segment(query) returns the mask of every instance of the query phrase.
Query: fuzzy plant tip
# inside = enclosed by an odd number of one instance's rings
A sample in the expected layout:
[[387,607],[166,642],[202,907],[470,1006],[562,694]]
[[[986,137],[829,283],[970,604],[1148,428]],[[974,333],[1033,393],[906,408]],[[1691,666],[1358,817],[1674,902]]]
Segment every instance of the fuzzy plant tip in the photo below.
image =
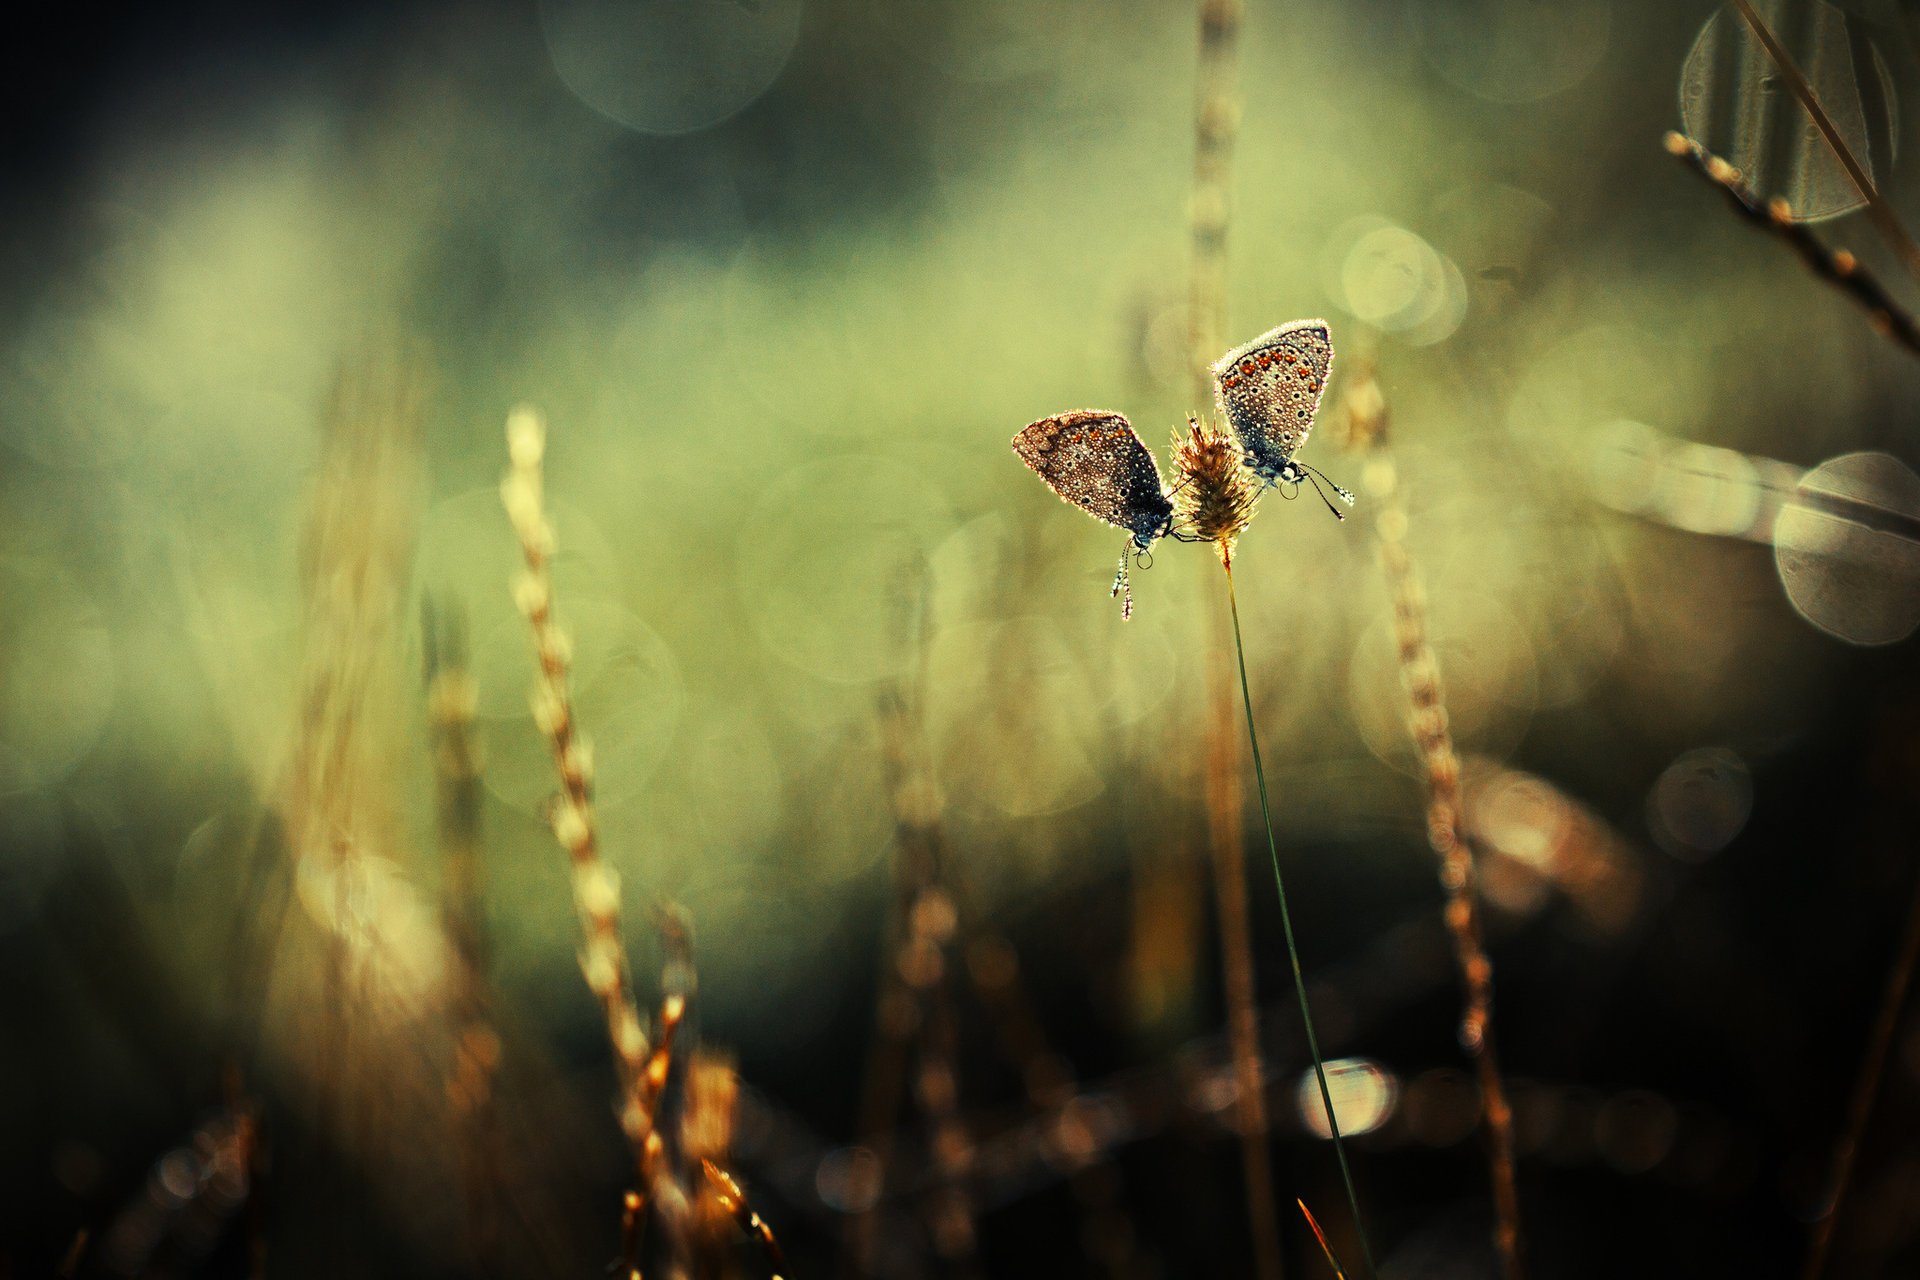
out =
[[1262,486],[1243,465],[1239,446],[1213,423],[1190,417],[1185,432],[1176,431],[1173,443],[1174,496],[1177,514],[1186,537],[1214,544],[1225,561],[1257,510]]

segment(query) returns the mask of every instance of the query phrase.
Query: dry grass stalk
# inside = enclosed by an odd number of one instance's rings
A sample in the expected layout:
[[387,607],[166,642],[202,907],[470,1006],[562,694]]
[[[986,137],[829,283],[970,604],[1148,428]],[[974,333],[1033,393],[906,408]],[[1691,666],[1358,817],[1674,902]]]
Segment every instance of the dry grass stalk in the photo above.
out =
[[721,1055],[696,1053],[688,1066],[681,1132],[681,1152],[691,1185],[690,1252],[695,1280],[716,1280],[732,1271],[727,1265],[733,1233],[736,1228],[755,1242],[766,1256],[775,1280],[779,1279],[785,1267],[783,1253],[769,1224],[753,1209],[744,1191],[728,1169],[739,1091],[738,1078],[730,1060]]
[[1694,172],[1723,192],[1738,216],[1784,241],[1816,277],[1834,286],[1864,310],[1873,329],[1915,354],[1920,356],[1920,325],[1857,260],[1850,251],[1830,249],[1803,223],[1793,220],[1789,204],[1779,197],[1763,203],[1745,186],[1742,172],[1692,139],[1671,131],[1665,136],[1665,148]]
[[293,857],[335,865],[370,849],[387,853],[398,847],[398,801],[392,791],[392,758],[398,749],[380,727],[391,722],[402,691],[398,663],[403,607],[409,588],[419,494],[421,394],[415,378],[404,368],[369,359],[348,365],[340,374],[325,415],[320,460],[302,532],[300,565],[305,632],[298,707],[299,721],[280,805]]
[[[1216,614],[1214,643],[1209,646],[1208,685],[1212,712],[1208,728],[1206,796],[1210,853],[1220,914],[1228,1019],[1240,1070],[1237,1109],[1256,1273],[1260,1280],[1278,1280],[1282,1266],[1263,1088],[1255,1083],[1265,1078],[1257,1037],[1247,1030],[1258,1026],[1244,880],[1243,763],[1233,708],[1233,679],[1224,620]],[[1236,83],[1242,0],[1198,0],[1198,58],[1196,72],[1194,169],[1189,214],[1192,241],[1188,358],[1197,404],[1211,401],[1212,362],[1224,346],[1232,158],[1241,112]],[[1223,556],[1230,554],[1230,542],[1220,544]]]
[[453,1036],[453,1058],[446,1088],[460,1134],[471,1246],[476,1265],[496,1254],[500,1182],[498,1126],[493,1088],[502,1048],[493,1024],[489,942],[485,912],[485,874],[481,836],[481,755],[473,727],[478,693],[468,664],[464,620],[457,612],[427,608],[424,618],[427,659],[427,705],[435,770],[439,842],[443,869],[443,918],[452,954],[449,1007]]
[[1071,1062],[1052,1047],[1022,980],[1018,953],[1007,938],[963,926],[967,972],[982,1005],[992,1019],[1003,1059],[1019,1071],[1028,1100],[1038,1114],[1057,1115],[1051,1159],[1069,1166],[1068,1182],[1081,1214],[1081,1235],[1088,1253],[1116,1280],[1136,1273],[1135,1234],[1124,1204],[1125,1182],[1107,1150],[1077,1118],[1079,1082]]
[[935,1247],[942,1257],[961,1270],[971,1269],[977,1245],[973,1208],[967,1188],[974,1152],[973,1140],[960,1111],[957,1063],[958,1025],[951,989],[958,910],[945,882],[945,846],[936,787],[918,744],[917,725],[902,698],[888,698],[883,714],[887,761],[903,858],[906,904],[894,967],[912,1007],[904,1020],[918,1050],[912,1082],[916,1101],[929,1122],[931,1151],[936,1178],[927,1208]]
[[1303,1200],[1296,1198],[1296,1202],[1311,1230],[1337,1280],[1346,1280],[1346,1275],[1324,1231],[1318,1221]]
[[720,1206],[733,1215],[742,1230],[759,1243],[771,1266],[771,1280],[784,1280],[785,1263],[782,1249],[769,1225],[751,1207],[742,1189],[733,1177],[710,1161],[703,1161],[701,1167],[708,1184],[714,1191]]
[[1892,207],[1871,180],[1818,99],[1809,81],[1749,0],[1732,0],[1733,7],[1755,35],[1778,70],[1780,77],[1800,103],[1866,205],[1869,217],[1912,276],[1920,282],[1920,249],[1902,227]]
[[1851,1091],[1844,1127],[1833,1154],[1828,1177],[1828,1190],[1802,1272],[1802,1280],[1817,1280],[1825,1269],[1841,1207],[1851,1189],[1858,1153],[1880,1089],[1880,1081],[1893,1048],[1915,969],[1920,960],[1920,882],[1916,882],[1915,893],[1899,947],[1885,980],[1868,1046]]
[[620,1080],[619,1123],[634,1153],[641,1197],[649,1197],[662,1172],[664,1144],[654,1122],[670,1064],[671,1039],[685,1011],[685,997],[672,993],[662,1002],[659,1048],[651,1047],[634,1001],[622,935],[618,876],[601,856],[592,796],[593,766],[590,746],[575,722],[570,692],[571,640],[554,619],[550,567],[556,539],[545,513],[543,490],[544,422],[534,410],[520,406],[509,417],[507,428],[510,468],[500,487],[503,504],[521,545],[526,567],[514,585],[515,600],[533,631],[537,668],[531,706],[535,723],[551,743],[561,789],[550,813],[552,830],[571,863],[573,893],[582,933],[581,967],[588,986],[601,1005]]
[[[1372,1273],[1373,1261],[1316,1033],[1289,909],[1254,716],[1232,570],[1232,549],[1257,510],[1260,487],[1243,465],[1238,447],[1216,428],[1190,419],[1187,438],[1174,442],[1175,513],[1182,518],[1184,539],[1212,542],[1223,567],[1233,654],[1246,733],[1277,894],[1284,937],[1303,1026],[1350,1208]],[[1272,1183],[1266,1147],[1265,1076],[1260,1052],[1237,794],[1234,805],[1215,804],[1209,816],[1222,918],[1221,927],[1236,1081],[1236,1104],[1253,1213],[1257,1266],[1261,1260],[1261,1235],[1272,1232],[1273,1264],[1278,1267],[1278,1228],[1272,1213]],[[1228,685],[1226,700],[1214,699],[1209,767],[1218,786],[1228,773],[1223,746],[1233,734],[1232,684]]]
[[1196,77],[1194,170],[1189,212],[1192,246],[1189,310],[1189,355],[1191,372],[1202,404],[1211,397],[1211,362],[1223,348],[1232,154],[1240,119],[1236,80],[1242,0],[1198,0],[1199,41]]
[[[407,360],[377,352],[344,362],[322,417],[319,463],[308,496],[299,545],[303,635],[294,724],[276,804],[303,914],[319,935],[283,929],[277,941],[282,1005],[298,1020],[291,1063],[313,1095],[315,1133],[351,1150],[390,1187],[400,1174],[438,1182],[444,1143],[402,1143],[397,1135],[446,1115],[440,1088],[447,947],[433,912],[401,874],[411,844],[395,780],[405,775],[403,726],[410,685],[402,663],[423,472],[420,438],[424,379]],[[273,986],[263,980],[258,991],[271,999]],[[317,956],[297,949],[317,942]]]
[[[685,1089],[680,1125],[680,1151],[682,1164],[689,1171],[702,1170],[707,1166],[724,1169],[730,1162],[739,1084],[731,1062],[722,1055],[696,1050],[689,1058],[684,1075]],[[723,1203],[718,1189],[709,1178],[690,1178],[691,1213],[686,1233],[690,1269],[697,1280],[723,1275],[735,1224],[734,1212]]]
[[[874,1158],[871,1193],[859,1196],[868,1206],[848,1219],[843,1262],[852,1274],[875,1274],[881,1217],[879,1203],[891,1168],[902,1097],[909,1085],[931,1129],[930,1146],[936,1176],[925,1208],[936,1248],[952,1267],[963,1272],[973,1268],[976,1244],[973,1208],[967,1188],[975,1143],[960,1113],[956,1055],[958,1031],[951,990],[958,911],[947,883],[948,863],[941,794],[927,754],[917,710],[925,657],[924,651],[881,693],[876,705],[884,779],[894,823],[896,890],[883,939],[875,1033],[864,1075],[858,1134]],[[895,621],[904,644],[924,634],[925,569],[916,565],[902,575],[903,614]]]
[[[1235,1126],[1240,1142],[1258,1276],[1278,1276],[1281,1263],[1279,1228],[1272,1208],[1275,1192],[1269,1145],[1270,1121],[1266,1099],[1266,1071],[1260,1044],[1258,1004],[1244,850],[1242,761],[1228,648],[1224,636],[1213,647],[1208,676],[1212,691],[1207,753],[1208,834],[1217,907],[1223,987],[1235,1080]],[[1214,425],[1190,418],[1186,434],[1175,433],[1172,451],[1176,514],[1187,535],[1213,544],[1224,566],[1230,566],[1233,548],[1257,509],[1259,486],[1241,464],[1238,447]]]
[[1372,499],[1378,559],[1392,602],[1402,682],[1409,700],[1408,727],[1421,760],[1428,800],[1427,827],[1430,846],[1439,860],[1439,877],[1447,898],[1443,913],[1464,983],[1465,1001],[1458,1037],[1474,1064],[1482,1096],[1495,1215],[1495,1240],[1506,1280],[1520,1280],[1521,1270],[1519,1212],[1514,1176],[1513,1119],[1492,1039],[1493,969],[1482,944],[1474,860],[1462,833],[1464,824],[1459,761],[1452,741],[1440,668],[1429,638],[1425,592],[1406,544],[1407,514],[1398,494],[1397,471],[1387,445],[1388,409],[1370,364],[1361,363],[1344,398],[1348,445],[1368,453],[1363,479]]

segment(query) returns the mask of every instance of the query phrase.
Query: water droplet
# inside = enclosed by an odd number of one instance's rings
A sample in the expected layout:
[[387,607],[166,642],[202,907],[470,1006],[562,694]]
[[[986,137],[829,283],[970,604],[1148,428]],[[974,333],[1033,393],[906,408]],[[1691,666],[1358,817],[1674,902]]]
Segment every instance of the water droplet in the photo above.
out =
[[1778,515],[1774,529],[1775,565],[1792,606],[1809,622],[1840,639],[1863,645],[1895,643],[1920,625],[1920,478],[1902,462],[1885,453],[1855,453],[1832,459],[1807,474]]

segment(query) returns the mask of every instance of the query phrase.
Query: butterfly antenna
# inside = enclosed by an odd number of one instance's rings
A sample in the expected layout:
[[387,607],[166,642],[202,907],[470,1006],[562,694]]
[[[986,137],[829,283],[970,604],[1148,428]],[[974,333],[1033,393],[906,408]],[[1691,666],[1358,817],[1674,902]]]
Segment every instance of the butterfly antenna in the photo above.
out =
[[1303,469],[1317,475],[1350,507],[1354,506],[1356,501],[1354,494],[1336,483],[1322,471],[1305,463],[1298,463]]
[[[1300,464],[1304,473],[1331,513],[1335,515],[1337,520],[1344,521],[1345,516],[1327,495],[1321,484],[1323,476],[1316,478],[1317,473],[1312,469]],[[1351,495],[1327,479],[1327,484],[1332,486],[1338,494],[1350,504],[1354,501]]]
[[1133,608],[1128,569],[1129,553],[1131,549],[1130,545],[1124,546],[1115,580],[1110,591],[1110,598],[1120,595],[1123,599],[1123,621],[1130,620]]

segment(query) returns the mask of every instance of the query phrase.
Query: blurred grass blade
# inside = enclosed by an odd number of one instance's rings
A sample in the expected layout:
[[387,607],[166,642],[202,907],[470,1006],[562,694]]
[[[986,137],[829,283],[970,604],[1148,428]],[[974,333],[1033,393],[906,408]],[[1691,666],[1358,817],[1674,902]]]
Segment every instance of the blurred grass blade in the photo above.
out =
[[1340,1280],[1346,1280],[1346,1275],[1326,1235],[1310,1209],[1305,1205],[1304,1200],[1296,1198],[1296,1202],[1312,1231],[1336,1277]]

